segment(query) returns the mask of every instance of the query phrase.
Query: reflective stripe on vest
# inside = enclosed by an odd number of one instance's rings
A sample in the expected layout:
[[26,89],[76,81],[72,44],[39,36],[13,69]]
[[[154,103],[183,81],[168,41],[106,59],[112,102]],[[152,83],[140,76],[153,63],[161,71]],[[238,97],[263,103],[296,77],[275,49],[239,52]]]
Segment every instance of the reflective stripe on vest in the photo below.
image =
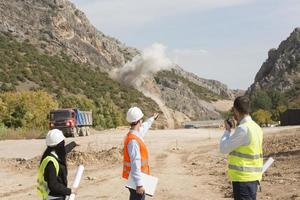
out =
[[253,160],[256,159],[263,158],[263,155],[262,154],[252,155],[245,154],[235,151],[232,152],[228,155],[230,155],[242,158],[253,159]]
[[260,167],[245,167],[237,166],[229,164],[229,169],[233,169],[238,171],[247,172],[262,172],[262,168]]
[[248,145],[237,147],[234,151],[229,154],[229,162],[228,169],[229,167],[228,173],[231,181],[244,182],[252,181],[261,180],[262,176],[263,157],[262,146],[263,135],[262,130],[254,121],[250,120],[242,124],[247,127],[249,140],[250,140],[250,144]]
[[129,132],[125,138],[124,143],[123,165],[123,170],[122,177],[126,179],[128,179],[131,170],[131,166],[130,157],[128,151],[128,145],[131,140],[135,140],[139,145],[140,154],[141,156],[141,171],[146,174],[150,174],[150,169],[148,159],[148,152],[147,148],[145,144],[140,138],[133,134]]
[[58,176],[59,170],[59,164],[57,160],[53,157],[51,156],[47,156],[42,162],[40,165],[38,172],[37,183],[37,190],[38,194],[43,200],[47,200],[48,198],[49,189],[48,186],[47,182],[44,179],[44,172],[46,167],[49,162],[52,162],[54,165],[56,171],[56,175]]

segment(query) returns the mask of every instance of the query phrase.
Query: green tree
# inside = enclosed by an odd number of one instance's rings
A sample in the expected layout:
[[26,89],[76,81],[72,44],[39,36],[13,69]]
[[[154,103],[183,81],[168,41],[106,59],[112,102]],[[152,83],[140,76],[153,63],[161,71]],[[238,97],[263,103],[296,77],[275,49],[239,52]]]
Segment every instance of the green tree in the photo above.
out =
[[28,128],[33,128],[46,129],[48,126],[48,117],[50,110],[54,109],[58,107],[58,103],[47,93],[43,91],[38,91],[34,92],[11,92],[1,93],[0,96],[2,106],[0,106],[1,110],[6,111],[1,114],[1,122],[5,124],[5,126],[15,128],[21,127]]
[[272,107],[270,107],[274,110],[278,109],[277,108],[277,107],[282,106],[286,106],[287,104],[287,100],[283,94],[277,90],[272,90],[267,93],[270,98],[272,103]]
[[272,121],[271,117],[272,115],[269,111],[260,109],[256,111],[257,112],[252,113],[252,116],[255,122],[256,121],[260,126],[264,125],[267,125],[271,123]]
[[252,111],[257,111],[259,109],[267,110],[271,110],[272,106],[272,101],[271,99],[265,91],[260,90],[260,91],[255,92],[251,97],[251,105]]
[[72,95],[63,95],[58,97],[59,106],[62,108],[77,108],[81,110],[95,110],[96,108],[96,107],[93,101],[84,96],[82,96],[76,95],[78,96]]

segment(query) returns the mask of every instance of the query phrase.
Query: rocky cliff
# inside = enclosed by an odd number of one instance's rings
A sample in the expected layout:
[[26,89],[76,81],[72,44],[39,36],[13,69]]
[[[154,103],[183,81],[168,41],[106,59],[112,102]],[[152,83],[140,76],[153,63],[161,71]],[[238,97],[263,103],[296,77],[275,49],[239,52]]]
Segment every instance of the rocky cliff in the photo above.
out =
[[296,28],[290,35],[287,39],[280,43],[279,47],[276,49],[274,48],[269,50],[267,60],[265,61],[256,75],[254,83],[250,87],[247,92],[250,95],[256,91],[261,90],[267,91],[276,90],[281,92],[287,97],[290,102],[300,102],[300,28]]

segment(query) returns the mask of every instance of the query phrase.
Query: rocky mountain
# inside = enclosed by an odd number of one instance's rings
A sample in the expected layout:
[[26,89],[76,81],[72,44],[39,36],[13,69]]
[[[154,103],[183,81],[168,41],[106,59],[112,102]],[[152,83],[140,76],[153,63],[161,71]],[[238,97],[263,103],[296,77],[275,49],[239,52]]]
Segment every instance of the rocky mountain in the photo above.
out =
[[[0,0],[0,32],[7,33],[21,43],[28,43],[37,49],[43,54],[50,56],[58,56],[65,55],[75,62],[95,70],[99,70],[99,73],[108,73],[114,69],[123,67],[125,63],[133,59],[136,55],[140,54],[139,50],[129,47],[115,39],[105,35],[90,24],[84,13],[77,9],[72,3],[67,0],[9,0],[11,1]],[[139,99],[145,99],[145,96],[152,98],[164,113],[166,119],[166,123],[171,127],[180,126],[183,121],[193,120],[216,119],[221,117],[218,107],[215,106],[214,102],[222,100],[230,100],[234,97],[234,93],[223,84],[217,81],[203,79],[176,66],[173,70],[166,72],[161,72],[144,80],[143,88],[137,88],[141,93],[135,93],[144,96]],[[44,86],[31,80],[29,81],[26,77],[18,83],[20,85],[29,84],[28,88],[34,85],[38,85],[43,88]],[[127,104],[137,104],[137,101],[132,101]],[[82,94],[90,98],[83,90]],[[120,106],[125,110],[124,105]],[[117,101],[114,96],[113,101]],[[114,102],[117,106],[119,102]],[[58,91],[50,91],[55,93]]]
[[278,91],[286,97],[290,103],[294,103],[300,105],[300,28],[296,28],[290,35],[287,39],[280,43],[279,47],[276,49],[274,48],[269,50],[267,60],[265,61],[256,75],[254,82],[248,90],[247,93],[251,95],[256,92],[261,90],[264,91]]

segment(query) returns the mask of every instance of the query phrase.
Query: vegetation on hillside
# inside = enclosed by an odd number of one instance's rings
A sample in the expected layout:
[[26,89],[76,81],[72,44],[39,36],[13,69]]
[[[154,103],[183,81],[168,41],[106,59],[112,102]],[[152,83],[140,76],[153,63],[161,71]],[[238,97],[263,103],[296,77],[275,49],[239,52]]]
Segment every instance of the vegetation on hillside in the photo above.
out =
[[259,90],[260,91],[256,91],[250,96],[251,104],[252,116],[253,116],[257,123],[261,124],[271,124],[269,123],[280,121],[280,114],[284,112],[289,106],[288,101],[286,95],[276,90],[267,91]]
[[174,70],[169,70],[171,71],[161,71],[156,74],[155,79],[157,83],[161,80],[165,78],[166,78],[169,80],[177,82],[181,82],[183,84],[193,92],[198,98],[209,102],[216,101],[220,99],[224,99],[225,98],[211,91],[206,88],[199,85],[191,81],[190,81],[184,77],[179,75],[174,72]]
[[0,94],[0,118],[2,123],[7,127],[32,129],[37,128],[48,128],[48,116],[50,111],[58,107],[58,103],[48,94],[42,91],[38,91],[36,92],[6,92]]
[[297,81],[296,81],[294,85],[293,84],[290,90],[289,90],[285,93],[286,97],[290,100],[289,103],[289,108],[300,108],[300,80],[299,80]]
[[[82,110],[92,110],[94,114],[94,125],[104,128],[109,128],[124,125],[125,121],[124,117],[127,109],[134,105],[138,105],[148,114],[153,111],[158,111],[159,109],[156,103],[135,89],[120,84],[109,78],[108,74],[102,72],[98,69],[94,69],[89,66],[76,63],[67,56],[63,54],[50,56],[42,53],[26,41],[24,42],[18,42],[13,37],[8,34],[0,33],[0,55],[1,59],[0,66],[0,92],[10,92],[1,95],[8,96],[12,95],[12,100],[5,103],[12,104],[19,98],[21,102],[19,120],[13,124],[7,123],[6,119],[1,116],[0,121],[10,127],[14,127],[25,126],[23,117],[25,116],[22,110],[26,103],[24,99],[13,93],[14,92],[26,90],[21,86],[28,85],[31,87],[25,89],[34,92],[25,95],[37,95],[34,91],[42,90],[54,97],[53,101],[57,103],[59,107],[63,108],[72,107],[77,107]],[[26,126],[40,126],[41,128],[46,126],[46,121]],[[40,112],[45,112],[49,111],[41,109]],[[10,119],[14,117],[12,111]],[[13,105],[6,105],[10,107]]]

